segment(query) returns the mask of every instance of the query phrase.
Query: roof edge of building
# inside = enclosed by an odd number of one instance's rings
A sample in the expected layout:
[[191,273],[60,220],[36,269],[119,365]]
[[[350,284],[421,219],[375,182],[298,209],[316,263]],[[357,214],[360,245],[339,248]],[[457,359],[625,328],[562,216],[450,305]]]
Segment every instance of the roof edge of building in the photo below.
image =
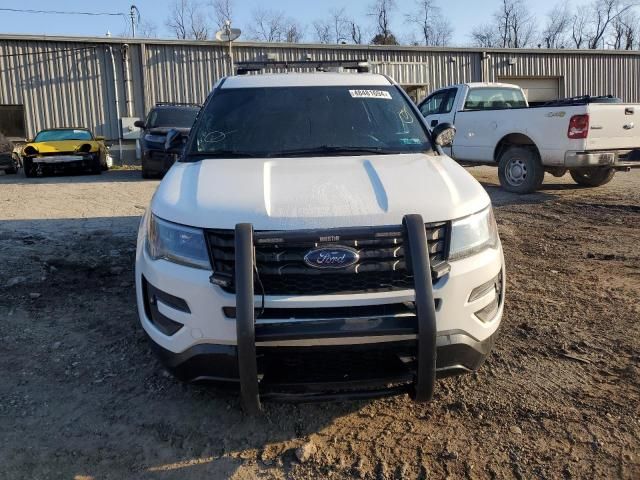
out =
[[[246,41],[248,42],[234,42],[235,47],[249,47],[275,49],[320,49],[370,51],[407,51],[445,53],[499,53],[548,55],[559,54],[597,55],[623,55],[640,56],[640,50],[586,49],[558,49],[536,48],[493,48],[471,47],[435,47],[400,45],[374,45],[298,43],[275,43]],[[200,41],[196,40],[162,39],[115,37],[68,36],[50,35],[22,34],[10,34],[2,33],[0,37],[0,41],[50,42],[69,43],[114,44],[176,45],[226,47],[227,43],[213,40]]]

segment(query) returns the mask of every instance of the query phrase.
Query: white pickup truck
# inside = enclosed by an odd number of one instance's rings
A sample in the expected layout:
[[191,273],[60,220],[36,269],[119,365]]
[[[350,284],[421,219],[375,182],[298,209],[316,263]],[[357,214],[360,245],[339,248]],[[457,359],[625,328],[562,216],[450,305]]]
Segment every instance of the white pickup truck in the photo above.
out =
[[506,190],[517,193],[529,193],[539,188],[543,181],[545,171],[555,176],[562,176],[568,171],[578,184],[590,187],[600,186],[610,181],[616,171],[640,167],[640,105],[626,104],[607,97],[578,97],[530,108],[521,88],[515,85],[495,83],[468,83],[445,87],[430,94],[418,107],[431,128],[443,123],[453,124],[457,131],[452,145],[444,151],[459,162],[498,164],[500,183]]

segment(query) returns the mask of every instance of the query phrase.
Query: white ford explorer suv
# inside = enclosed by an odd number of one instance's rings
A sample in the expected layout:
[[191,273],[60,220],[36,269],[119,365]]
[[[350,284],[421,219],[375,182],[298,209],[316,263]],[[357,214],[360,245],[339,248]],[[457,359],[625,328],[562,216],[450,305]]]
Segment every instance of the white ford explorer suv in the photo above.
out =
[[238,75],[218,81],[191,130],[183,155],[161,182],[140,225],[136,262],[137,303],[141,322],[163,364],[178,378],[189,381],[207,380],[238,386],[245,411],[257,413],[262,398],[315,399],[374,396],[407,391],[418,402],[431,399],[435,378],[477,370],[489,353],[501,320],[505,286],[503,254],[488,194],[474,178],[442,152],[441,145],[449,143],[454,131],[443,124],[430,134],[423,117],[401,88],[388,77],[366,73],[322,73]]

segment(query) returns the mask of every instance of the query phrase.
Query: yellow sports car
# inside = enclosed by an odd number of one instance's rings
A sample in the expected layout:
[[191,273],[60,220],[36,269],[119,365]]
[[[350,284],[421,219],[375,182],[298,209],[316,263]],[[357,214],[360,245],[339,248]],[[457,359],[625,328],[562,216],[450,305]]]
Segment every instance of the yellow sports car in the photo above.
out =
[[104,142],[104,137],[94,137],[89,130],[82,128],[58,128],[43,130],[38,133],[32,142],[28,143],[23,147],[21,153],[23,166],[26,177],[33,177],[49,171],[54,171],[69,167],[74,167],[89,170],[94,174],[99,174],[108,168],[107,163],[108,150]]

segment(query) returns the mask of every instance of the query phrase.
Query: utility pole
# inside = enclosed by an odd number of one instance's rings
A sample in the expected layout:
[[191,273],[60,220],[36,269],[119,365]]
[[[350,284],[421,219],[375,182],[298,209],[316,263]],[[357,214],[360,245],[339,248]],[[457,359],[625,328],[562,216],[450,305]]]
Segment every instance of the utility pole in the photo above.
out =
[[241,33],[241,29],[236,29],[231,27],[231,22],[228,20],[226,20],[223,25],[223,29],[215,33],[216,39],[219,41],[228,43],[229,71],[229,75],[234,75],[234,64],[232,46],[232,42],[238,38]]
[[233,75],[234,71],[234,63],[232,49],[232,43],[231,24],[230,20],[226,20],[224,26],[225,32],[228,38],[229,58],[231,75]]
[[139,11],[135,5],[131,5],[130,10],[131,28],[132,34],[132,38],[135,38],[136,34],[136,25],[138,18],[139,20],[140,15]]

